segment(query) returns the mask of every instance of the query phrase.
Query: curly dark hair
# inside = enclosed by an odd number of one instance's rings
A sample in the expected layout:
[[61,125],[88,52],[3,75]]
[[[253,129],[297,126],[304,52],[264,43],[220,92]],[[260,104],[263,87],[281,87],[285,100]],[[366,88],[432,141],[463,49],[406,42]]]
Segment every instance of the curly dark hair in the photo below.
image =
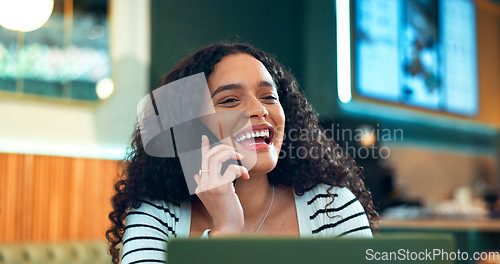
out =
[[[274,170],[267,174],[271,184],[292,187],[297,195],[302,195],[307,191],[322,183],[330,185],[328,192],[335,186],[348,188],[363,205],[372,230],[378,230],[379,217],[374,207],[371,196],[362,179],[363,169],[331,138],[327,138],[324,129],[319,125],[318,116],[299,89],[296,79],[280,64],[271,56],[247,44],[237,43],[219,43],[200,49],[178,62],[174,68],[162,78],[160,84],[163,85],[191,75],[203,72],[207,80],[216,65],[226,56],[235,54],[246,53],[258,59],[266,68],[271,75],[277,87],[279,98],[286,117],[285,124],[285,136],[282,149],[292,145],[295,149],[321,150],[315,157],[295,158],[288,156],[281,156]],[[115,264],[119,262],[119,250],[117,246],[122,242],[125,227],[124,222],[128,208],[139,208],[142,199],[161,200],[178,204],[187,199],[191,199],[183,173],[180,162],[178,158],[163,158],[147,155],[142,144],[140,131],[137,124],[126,163],[126,168],[115,186],[116,193],[112,199],[113,211],[108,215],[113,225],[105,232],[110,245],[109,250]],[[296,134],[304,130],[314,132],[309,137],[298,140],[290,140]]]

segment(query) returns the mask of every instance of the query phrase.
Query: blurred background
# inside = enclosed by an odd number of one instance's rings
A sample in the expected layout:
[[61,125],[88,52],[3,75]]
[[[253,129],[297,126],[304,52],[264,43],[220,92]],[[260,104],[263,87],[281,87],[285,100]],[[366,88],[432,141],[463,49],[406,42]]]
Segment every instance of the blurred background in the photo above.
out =
[[46,242],[104,240],[114,182],[121,169],[136,119],[136,105],[142,97],[157,87],[158,81],[177,61],[196,49],[218,41],[247,42],[272,54],[294,74],[307,98],[318,112],[323,126],[365,169],[365,180],[373,195],[375,203],[382,216],[381,234],[393,232],[442,232],[454,234],[458,247],[470,252],[500,249],[500,87],[500,2],[495,0],[350,0],[201,1],[119,0],[23,0],[0,2],[0,243]]

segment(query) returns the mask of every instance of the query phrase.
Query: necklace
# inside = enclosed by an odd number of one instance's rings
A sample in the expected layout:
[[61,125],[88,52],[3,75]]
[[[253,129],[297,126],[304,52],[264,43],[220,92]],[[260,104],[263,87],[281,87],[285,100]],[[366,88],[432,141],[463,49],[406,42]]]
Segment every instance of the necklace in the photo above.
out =
[[270,211],[273,204],[275,192],[274,184],[272,187],[273,192],[272,197],[272,198],[271,202],[267,211],[261,223],[260,224],[260,225],[257,230],[252,237],[255,237],[261,228],[267,217]]

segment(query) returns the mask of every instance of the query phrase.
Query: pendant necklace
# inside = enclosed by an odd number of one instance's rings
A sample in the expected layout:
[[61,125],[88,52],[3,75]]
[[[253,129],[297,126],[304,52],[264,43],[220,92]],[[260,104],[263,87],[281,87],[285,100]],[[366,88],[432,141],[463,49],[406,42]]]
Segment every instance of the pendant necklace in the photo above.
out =
[[275,193],[275,189],[273,184],[273,190],[272,199],[268,209],[261,223],[260,224],[260,225],[257,230],[252,237],[255,237],[261,228],[267,217],[270,211],[273,204]]

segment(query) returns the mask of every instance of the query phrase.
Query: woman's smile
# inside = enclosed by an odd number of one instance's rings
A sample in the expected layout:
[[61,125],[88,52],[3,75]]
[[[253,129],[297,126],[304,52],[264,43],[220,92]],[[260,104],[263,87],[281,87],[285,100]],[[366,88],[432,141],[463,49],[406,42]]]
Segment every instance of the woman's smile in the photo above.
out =
[[[214,109],[217,113],[217,119],[208,119],[202,120],[208,129],[220,138],[223,143],[236,147],[236,150],[246,157],[241,163],[250,171],[269,172],[276,166],[283,141],[285,118],[284,112],[279,100],[276,85],[271,75],[260,61],[247,54],[236,54],[224,57],[215,67],[208,80],[208,84]],[[230,136],[230,143],[222,138]]]
[[274,134],[274,129],[270,124],[264,123],[265,124],[253,125],[250,127],[245,128],[239,131],[233,138],[237,143],[243,147],[248,150],[252,150],[257,151],[266,150],[273,146],[273,142],[272,142]]

